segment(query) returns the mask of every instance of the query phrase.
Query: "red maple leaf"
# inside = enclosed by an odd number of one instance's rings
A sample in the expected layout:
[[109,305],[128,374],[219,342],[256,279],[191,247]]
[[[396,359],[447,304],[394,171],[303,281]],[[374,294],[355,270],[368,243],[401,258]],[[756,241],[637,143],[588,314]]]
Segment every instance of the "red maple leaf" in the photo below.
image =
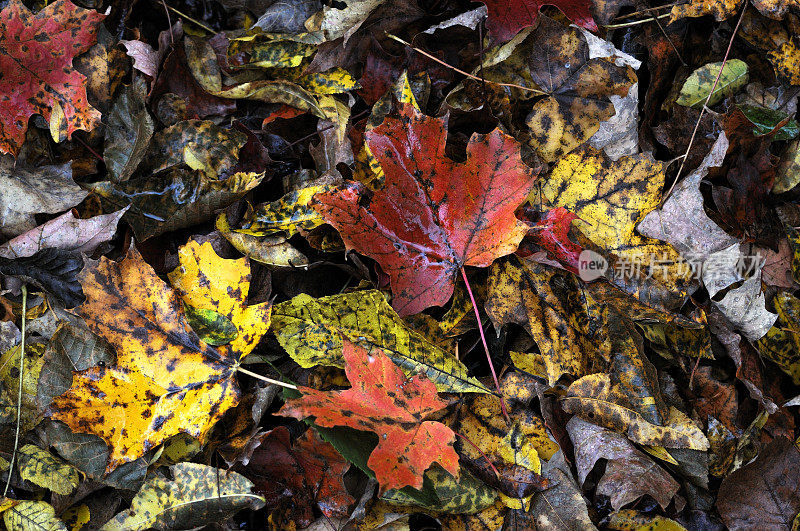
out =
[[522,29],[536,24],[540,8],[545,5],[552,5],[556,7],[569,19],[577,25],[591,31],[597,32],[598,28],[590,12],[591,0],[479,0],[487,6],[488,11],[487,28],[494,39],[498,42],[507,42]]
[[77,7],[68,0],[58,0],[43,9],[35,15],[24,6],[21,0],[11,0],[0,13],[0,120],[0,152],[16,154],[24,141],[29,117],[37,112],[49,121],[52,109],[57,103],[62,108],[64,117],[61,123],[67,138],[77,129],[90,130],[100,121],[101,113],[90,106],[87,99],[84,76],[72,68],[73,57],[87,50],[95,43],[98,25],[106,16],[95,11]]
[[514,212],[525,200],[535,180],[536,172],[521,161],[519,142],[496,129],[486,135],[472,135],[467,146],[467,159],[465,163],[454,162],[445,156],[447,117],[433,119],[417,111],[411,103],[401,106],[399,118],[387,117],[381,125],[366,133],[367,144],[385,172],[385,186],[373,194],[359,183],[351,182],[339,189],[317,195],[315,207],[325,220],[338,230],[347,246],[375,259],[390,277],[394,297],[393,306],[401,316],[417,313],[430,306],[446,304],[453,292],[455,275],[463,265],[486,267],[496,258],[513,253],[529,227],[516,219]]
[[256,490],[266,498],[267,504],[271,509],[287,499],[292,499],[291,519],[303,528],[314,522],[312,505],[316,504],[328,518],[347,516],[349,507],[355,500],[347,493],[342,476],[350,465],[335,449],[332,445],[320,439],[313,430],[307,430],[292,447],[290,433],[286,427],[280,426],[260,437],[259,444],[246,466],[239,471],[254,482]]
[[456,436],[450,428],[438,422],[425,420],[429,415],[444,408],[448,403],[438,398],[435,385],[422,374],[407,378],[382,350],[374,349],[370,352],[346,340],[343,349],[346,375],[352,386],[349,390],[321,392],[311,388],[299,387],[303,397],[287,401],[278,414],[300,419],[311,416],[315,417],[315,424],[324,427],[344,426],[363,431],[371,431],[379,434],[379,441],[366,463],[375,474],[382,490],[411,486],[418,489],[422,487],[423,474],[435,461],[456,478],[459,472],[458,456],[452,445]]

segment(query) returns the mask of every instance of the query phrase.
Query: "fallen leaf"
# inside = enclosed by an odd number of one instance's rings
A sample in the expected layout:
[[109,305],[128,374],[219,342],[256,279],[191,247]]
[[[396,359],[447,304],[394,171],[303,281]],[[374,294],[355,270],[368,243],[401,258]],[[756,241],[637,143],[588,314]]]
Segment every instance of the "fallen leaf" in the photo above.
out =
[[154,122],[145,107],[146,89],[144,81],[140,79],[124,89],[116,99],[107,118],[107,129],[104,146],[103,155],[111,180],[117,182],[125,181],[132,176],[145,155],[154,131]]
[[651,495],[665,510],[679,490],[680,486],[668,473],[653,462],[648,456],[636,449],[628,439],[617,433],[574,417],[565,425],[575,446],[575,457],[579,481],[581,486],[599,459],[607,459],[605,472],[597,484],[597,493],[609,496],[615,510],[635,501],[645,495]]
[[64,496],[71,494],[77,487],[79,483],[79,475],[76,469],[51,453],[31,444],[26,444],[19,449],[20,478]]
[[239,474],[196,463],[179,463],[169,468],[174,479],[170,480],[160,475],[150,478],[134,497],[129,509],[118,514],[100,529],[107,531],[144,531],[148,529],[188,529],[205,526],[221,521],[246,508],[257,510],[263,506],[263,498],[252,493],[253,484]]
[[628,399],[618,388],[612,384],[610,376],[606,374],[592,374],[579,379],[570,386],[562,403],[565,411],[575,414],[590,422],[596,422],[603,426],[626,435],[629,439],[640,444],[673,448],[689,448],[699,450],[708,450],[708,441],[699,428],[683,413],[674,407],[670,407],[669,416],[663,425],[656,425],[646,421],[642,415],[632,406]]
[[790,529],[796,515],[800,510],[800,451],[792,441],[783,437],[778,437],[762,450],[754,461],[733,472],[723,480],[717,500],[717,507],[724,522],[730,530],[761,529]]
[[[97,434],[112,447],[106,471],[134,460],[175,434],[184,432],[202,440],[225,411],[235,405],[240,395],[233,371],[241,355],[228,346],[215,349],[201,342],[188,325],[179,296],[164,283],[132,246],[127,256],[120,264],[104,258],[82,273],[81,282],[87,301],[75,310],[87,323],[92,331],[107,340],[118,351],[116,364],[91,368],[76,374],[70,389],[53,400],[49,410],[49,417],[62,421],[77,432]],[[197,297],[206,297],[206,290],[212,294],[221,286],[209,284],[197,290]],[[209,282],[225,282],[211,275]],[[113,321],[107,317],[109,311],[115,312]]]
[[379,434],[379,443],[370,456],[368,465],[375,473],[382,490],[411,486],[418,489],[422,487],[422,473],[436,461],[455,478],[459,475],[458,456],[452,446],[456,436],[446,425],[425,419],[433,413],[445,407],[447,403],[437,398],[435,385],[422,375],[407,379],[400,369],[379,349],[368,351],[350,342],[345,342],[343,352],[346,372],[353,388],[343,391],[322,392],[309,388],[298,388],[304,397],[287,401],[278,414],[301,419],[313,415],[315,424],[325,427],[346,426],[364,431],[373,431]]
[[588,0],[513,0],[509,1],[495,0],[480,0],[488,7],[488,19],[486,25],[495,40],[502,43],[508,41],[522,29],[529,26],[535,26],[539,18],[539,11],[543,5],[554,5],[569,19],[577,25],[592,31],[599,31],[590,12],[591,4]]
[[259,444],[249,462],[240,472],[254,482],[256,492],[265,496],[267,507],[271,509],[285,499],[295,499],[291,519],[302,525],[313,522],[312,507],[317,506],[327,518],[347,516],[349,506],[355,501],[346,491],[342,477],[349,465],[330,444],[319,439],[313,429],[308,430],[292,445],[289,432],[285,427],[280,426],[258,438]]
[[18,529],[23,530],[34,529],[44,531],[67,531],[67,528],[63,521],[57,518],[54,509],[50,504],[43,501],[30,501],[24,500],[18,501],[14,500],[17,502],[3,513],[4,523],[8,529]]
[[446,352],[406,325],[388,304],[380,291],[368,290],[314,299],[307,295],[301,294],[286,302],[274,305],[272,316],[272,321],[278,340],[296,362],[304,367],[311,367],[319,364],[343,367],[342,349],[345,339],[367,349],[378,348],[409,374],[423,373],[443,391],[456,392],[489,392],[487,388],[476,379],[468,376],[467,369],[453,354]]
[[560,449],[543,467],[542,472],[543,476],[549,480],[551,486],[547,489],[536,494],[532,501],[531,511],[535,516],[537,528],[562,530],[579,529],[590,531],[597,529],[590,518],[587,503],[576,482],[569,464],[565,460],[563,453]]
[[[553,386],[563,373],[579,377],[586,374],[595,357],[609,357],[610,351],[603,352],[604,342],[597,335],[597,324],[591,321],[598,318],[593,313],[575,276],[552,267],[512,258],[496,262],[490,269],[486,310],[496,329],[500,331],[503,324],[514,323],[523,326],[537,343],[546,372],[548,383]],[[530,367],[526,365],[519,368],[530,372]]]
[[783,371],[790,375],[796,384],[800,384],[800,359],[798,343],[800,339],[800,300],[786,292],[780,292],[775,297],[774,304],[777,315],[777,319],[774,325],[767,331],[765,336],[759,339],[755,344],[762,356],[777,364]]
[[52,248],[91,254],[98,246],[111,239],[116,232],[118,222],[125,213],[124,209],[117,212],[97,216],[87,219],[80,219],[75,216],[72,210],[10,240],[0,246],[0,257],[7,258],[29,257],[46,248]]
[[[749,80],[747,64],[737,59],[731,59],[724,64],[720,63],[709,63],[695,70],[684,83],[675,104],[692,107],[700,107],[707,103],[708,106],[712,106],[721,101],[726,96],[730,96],[743,88]],[[715,84],[719,76],[719,81]]]
[[57,0],[34,15],[20,0],[11,0],[0,13],[0,24],[3,28],[0,44],[0,69],[4,72],[0,89],[4,97],[0,99],[0,123],[2,127],[0,138],[0,152],[16,155],[24,142],[28,119],[32,114],[40,114],[52,123],[54,107],[61,109],[56,128],[68,139],[76,129],[91,130],[100,122],[100,113],[89,105],[84,84],[86,78],[72,68],[72,61],[75,56],[89,49],[96,39],[98,25],[106,17],[96,11],[77,7],[68,0]]
[[376,259],[390,276],[393,290],[393,305],[401,316],[417,313],[430,306],[445,304],[452,297],[455,274],[466,265],[485,267],[498,257],[514,252],[528,228],[514,217],[513,212],[524,200],[533,185],[535,173],[521,162],[518,143],[498,130],[482,136],[473,135],[468,146],[466,163],[457,163],[444,156],[447,119],[430,118],[416,111],[412,104],[403,104],[399,118],[387,117],[381,125],[366,133],[368,146],[380,162],[386,177],[385,187],[372,194],[360,183],[349,183],[339,190],[318,194],[316,208],[325,220],[337,228],[348,246]]
[[21,163],[16,165],[14,159],[8,156],[0,156],[0,187],[3,191],[0,200],[0,233],[8,237],[16,236],[35,227],[34,214],[45,213],[54,214],[73,207],[82,201],[88,194],[72,180],[72,172],[70,163],[40,167],[30,167]]

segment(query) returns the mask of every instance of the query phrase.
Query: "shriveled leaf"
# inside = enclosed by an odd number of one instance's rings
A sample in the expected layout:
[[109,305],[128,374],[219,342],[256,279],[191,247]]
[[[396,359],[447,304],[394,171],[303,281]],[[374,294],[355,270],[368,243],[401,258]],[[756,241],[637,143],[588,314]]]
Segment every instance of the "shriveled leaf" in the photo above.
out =
[[417,313],[430,306],[445,304],[452,296],[455,276],[460,268],[467,265],[486,267],[496,258],[514,252],[527,229],[512,213],[524,200],[533,185],[535,172],[522,163],[518,143],[497,129],[484,136],[473,135],[468,143],[466,163],[456,163],[444,155],[447,120],[427,117],[416,110],[412,104],[403,104],[399,118],[387,117],[381,125],[365,133],[371,151],[380,162],[386,177],[385,186],[373,194],[361,183],[349,183],[340,189],[316,195],[317,209],[324,219],[338,229],[347,246],[376,259],[390,276],[393,293],[393,306],[401,316]]
[[[69,390],[54,399],[49,411],[50,417],[61,421],[77,432],[97,434],[112,448],[106,470],[112,470],[123,463],[133,461],[171,436],[184,432],[202,440],[216,421],[237,402],[240,394],[234,376],[234,367],[241,354],[226,346],[215,349],[200,341],[196,334],[190,331],[179,296],[166,285],[132,247],[124,260],[119,263],[104,258],[83,272],[81,281],[87,300],[75,312],[87,322],[92,331],[107,340],[118,351],[116,364],[96,367],[77,373]],[[197,287],[198,297],[203,297],[207,290],[212,293],[218,286],[210,285]],[[212,275],[208,283],[219,281]]]
[[611,378],[606,374],[592,374],[584,377],[574,382],[568,389],[562,404],[565,411],[576,414],[585,420],[596,423],[623,434],[636,443],[671,448],[689,448],[699,450],[708,450],[708,441],[699,428],[683,413],[674,407],[670,407],[669,416],[662,425],[656,425],[649,422],[634,408],[626,395],[621,392],[617,386],[612,385]]
[[131,503],[131,508],[118,514],[100,529],[107,531],[144,531],[152,528],[160,530],[175,529],[191,529],[222,521],[239,511],[247,508],[256,510],[263,506],[263,498],[251,492],[254,484],[239,474],[196,463],[180,463],[169,467],[174,480],[158,476],[149,479],[134,497]]
[[23,531],[68,531],[65,523],[56,517],[54,508],[50,504],[43,501],[33,501],[23,500],[16,503],[4,512],[3,519],[7,529]]
[[0,246],[0,257],[7,258],[14,258],[31,256],[46,248],[53,248],[90,254],[99,246],[113,237],[117,229],[117,225],[120,219],[125,213],[124,209],[117,212],[85,219],[79,219],[70,211],[47,222],[8,241]]
[[142,241],[169,231],[187,227],[211,218],[215,210],[226,207],[260,184],[265,175],[253,173],[237,173],[221,181],[207,179],[201,172],[191,172],[184,169],[178,169],[161,174],[115,184],[109,181],[102,181],[85,185],[99,196],[105,208],[109,210],[116,210],[130,206],[124,218],[131,226],[138,239]]
[[622,435],[584,421],[575,416],[567,423],[566,428],[575,447],[576,464],[581,485],[600,458],[608,460],[605,471],[597,486],[598,494],[610,495],[612,506],[616,509],[635,501],[644,495],[651,495],[664,510],[676,494],[680,486],[668,473],[653,462],[648,456],[636,449],[632,443]]
[[[685,82],[676,101],[676,104],[691,107],[702,107],[708,99],[708,106],[712,106],[721,101],[726,96],[730,96],[743,88],[749,80],[747,64],[737,59],[732,59],[727,61],[723,67],[721,62],[707,64],[694,71]],[[719,80],[714,89],[714,84],[719,75]]]
[[508,41],[523,28],[530,26],[535,26],[539,18],[539,9],[545,5],[555,5],[569,19],[577,25],[592,31],[599,31],[591,15],[591,3],[585,0],[513,0],[509,1],[497,0],[480,0],[488,7],[488,14],[487,27],[496,41],[503,42]]
[[20,0],[11,0],[0,13],[0,69],[3,73],[0,83],[0,126],[0,152],[16,155],[24,141],[29,117],[34,114],[40,114],[47,120],[53,121],[54,108],[60,109],[56,126],[60,136],[70,138],[75,129],[91,130],[100,122],[100,113],[88,104],[85,85],[86,78],[72,68],[73,57],[89,49],[96,39],[98,25],[106,17],[99,12],[78,7],[68,0],[57,0],[34,15]]
[[447,405],[437,397],[435,385],[422,375],[407,379],[401,370],[379,349],[368,351],[347,341],[343,349],[346,373],[353,387],[345,391],[322,392],[309,388],[300,388],[303,398],[288,401],[278,414],[300,418],[315,416],[315,424],[325,427],[345,426],[364,431],[372,431],[379,434],[379,443],[370,456],[368,465],[375,473],[382,490],[407,486],[422,488],[422,474],[435,461],[453,476],[458,477],[458,456],[452,446],[456,436],[446,425],[424,419]]
[[16,167],[13,157],[3,156],[0,159],[0,188],[3,192],[0,196],[0,233],[6,236],[16,236],[35,227],[33,214],[50,213],[59,213],[76,205],[87,196],[87,192],[81,189],[72,179],[71,163],[33,168],[19,163]]
[[79,483],[79,475],[76,469],[61,459],[54,456],[49,452],[31,444],[27,444],[19,449],[20,478],[64,496],[71,494]]
[[225,213],[221,213],[217,218],[216,227],[225,238],[241,253],[251,259],[269,266],[282,267],[298,267],[308,265],[308,258],[287,242],[285,236],[270,236],[262,237],[239,233],[231,229]]
[[154,131],[154,124],[153,120],[145,107],[145,100],[147,89],[144,81],[140,78],[131,85],[125,88],[115,101],[108,116],[103,155],[111,180],[117,182],[126,181],[134,172],[145,156],[149,143]]

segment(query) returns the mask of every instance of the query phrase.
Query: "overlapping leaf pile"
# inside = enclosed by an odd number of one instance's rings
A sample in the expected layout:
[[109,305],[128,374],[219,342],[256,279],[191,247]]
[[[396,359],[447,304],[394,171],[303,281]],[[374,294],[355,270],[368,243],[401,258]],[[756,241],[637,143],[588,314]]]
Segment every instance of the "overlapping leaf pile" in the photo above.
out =
[[792,529],[800,526],[800,206],[800,143],[797,110],[800,74],[800,6],[787,0],[691,0],[674,4],[604,0],[424,1],[410,0],[155,2],[9,2],[0,11],[0,480],[5,484],[0,510],[6,529],[188,529],[216,526],[244,529]]

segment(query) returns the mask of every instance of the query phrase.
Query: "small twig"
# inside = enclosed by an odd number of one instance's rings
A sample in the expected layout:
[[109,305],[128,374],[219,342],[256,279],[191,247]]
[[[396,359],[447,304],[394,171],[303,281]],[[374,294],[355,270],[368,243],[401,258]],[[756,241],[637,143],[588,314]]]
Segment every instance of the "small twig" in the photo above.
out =
[[606,29],[612,29],[630,27],[658,20],[659,19],[669,17],[671,13],[666,13],[661,15],[634,21],[630,22],[617,24],[607,25],[601,26]]
[[504,417],[507,423],[510,424],[510,418],[509,418],[505,402],[501,391],[499,382],[492,360],[481,322],[479,310],[468,279],[465,271],[463,267],[461,267],[461,272],[477,319],[479,332],[485,351],[485,352],[500,400],[501,410]]
[[634,12],[623,15],[617,16],[614,20],[626,19],[631,17],[649,13],[653,11],[658,11],[665,8],[671,8],[678,4],[676,1],[675,3],[643,9],[639,11]]
[[76,135],[75,134],[75,139],[80,143],[92,154],[99,160],[102,162],[105,162],[103,157],[100,155],[92,148],[85,142],[82,140]]
[[690,139],[687,149],[683,156],[681,164],[673,182],[666,194],[664,194],[658,208],[660,208],[672,192],[680,177],[691,149],[702,119],[706,110],[708,104],[715,91],[722,74],[730,53],[734,39],[743,19],[748,4],[744,2],[739,19],[733,31],[724,57],[720,69],[713,85],[704,103]]
[[413,46],[406,41],[392,34],[386,33],[388,37],[401,43],[407,46],[418,53],[458,73],[476,81],[488,83],[504,87],[515,88],[534,93],[538,95],[546,95],[549,93],[535,89],[511,83],[503,83],[486,80],[462,70],[449,64],[422,50]]
[[295,390],[299,390],[297,386],[269,378],[250,371],[242,368],[241,366],[237,366],[236,369],[239,372],[243,373],[260,380],[283,387]]
[[9,489],[14,465],[19,444],[20,434],[23,387],[25,352],[26,319],[27,307],[27,289],[25,284],[21,285],[22,297],[21,335],[18,387],[17,408],[15,440],[12,455],[8,471],[8,476],[3,495],[5,498]]
[[197,25],[208,32],[212,34],[216,34],[217,32],[211,28],[201,22],[194,19],[186,15],[180,11],[171,6],[166,6],[178,15]]

